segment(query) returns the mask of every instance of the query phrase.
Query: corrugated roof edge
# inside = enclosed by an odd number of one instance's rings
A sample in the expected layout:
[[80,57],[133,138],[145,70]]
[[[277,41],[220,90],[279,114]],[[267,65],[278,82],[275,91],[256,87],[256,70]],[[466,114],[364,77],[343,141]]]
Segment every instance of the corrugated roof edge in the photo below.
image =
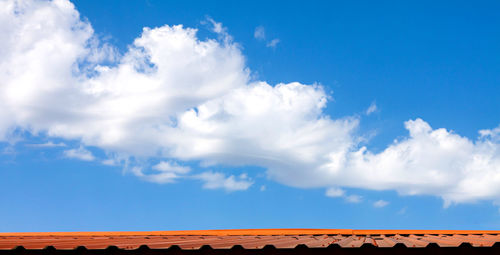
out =
[[229,236],[234,235],[393,235],[398,234],[402,235],[411,234],[464,234],[500,234],[500,230],[386,230],[388,229],[374,230],[336,229],[228,229],[226,230],[186,230],[164,231],[119,231],[111,232],[107,231],[99,232],[20,232],[0,233],[0,236],[112,236],[127,236],[131,235],[142,236],[162,236],[185,235]]

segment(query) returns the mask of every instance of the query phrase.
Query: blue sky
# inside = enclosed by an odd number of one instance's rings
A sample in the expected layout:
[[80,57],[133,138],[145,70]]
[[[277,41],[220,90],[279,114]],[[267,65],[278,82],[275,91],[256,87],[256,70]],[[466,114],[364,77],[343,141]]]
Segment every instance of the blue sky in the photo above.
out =
[[86,231],[257,228],[500,229],[500,59],[499,4],[491,0],[478,3],[447,1],[321,3],[251,1],[246,3],[193,1],[73,1],[5,1],[0,4],[0,31],[7,40],[0,42],[0,188],[0,231]]

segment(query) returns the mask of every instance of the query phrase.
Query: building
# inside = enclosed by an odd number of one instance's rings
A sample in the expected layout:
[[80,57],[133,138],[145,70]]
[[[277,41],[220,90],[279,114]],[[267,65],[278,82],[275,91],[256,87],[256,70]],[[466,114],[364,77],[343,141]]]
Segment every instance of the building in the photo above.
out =
[[142,232],[67,232],[23,233],[0,233],[0,255],[7,254],[32,255],[83,255],[90,254],[137,255],[141,254],[156,255],[188,255],[206,255],[260,254],[264,255],[271,254],[312,254],[316,255],[337,254],[500,254],[500,231],[415,230],[361,230],[339,229],[256,229],[254,230],[218,230],[196,231],[164,231]]

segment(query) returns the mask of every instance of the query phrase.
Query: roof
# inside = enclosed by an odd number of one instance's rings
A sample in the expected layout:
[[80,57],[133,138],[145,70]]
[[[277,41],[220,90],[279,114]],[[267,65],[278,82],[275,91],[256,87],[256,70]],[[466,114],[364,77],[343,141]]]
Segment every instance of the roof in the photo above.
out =
[[59,232],[25,233],[0,233],[0,251],[17,249],[36,250],[48,247],[59,250],[71,250],[84,248],[90,250],[106,249],[110,247],[126,250],[133,250],[146,247],[150,249],[168,249],[197,250],[209,246],[213,249],[231,249],[236,247],[246,249],[262,249],[269,247],[280,249],[292,249],[298,247],[317,248],[338,247],[342,248],[375,247],[399,247],[420,248],[432,246],[447,247],[461,247],[465,245],[475,247],[491,247],[500,245],[500,231],[439,230],[362,230],[340,229],[249,229],[247,230],[163,231],[141,232]]

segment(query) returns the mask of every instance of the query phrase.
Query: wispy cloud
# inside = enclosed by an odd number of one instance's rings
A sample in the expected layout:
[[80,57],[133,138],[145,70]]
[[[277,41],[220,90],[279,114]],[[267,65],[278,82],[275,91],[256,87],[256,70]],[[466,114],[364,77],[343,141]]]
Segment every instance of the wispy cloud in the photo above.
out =
[[397,213],[397,214],[402,215],[406,214],[408,209],[408,207],[404,207],[400,209]]
[[211,31],[217,34],[218,34],[219,39],[225,43],[225,44],[229,44],[232,43],[233,39],[231,35],[227,32],[227,28],[223,26],[224,25],[220,22],[215,21],[215,20],[210,17],[207,16],[205,20],[200,23],[204,24],[208,24],[212,26],[210,26]]
[[180,165],[176,162],[172,161],[162,161],[157,164],[151,167],[151,169],[146,169],[142,166],[138,166],[132,167],[132,172],[137,176],[147,181],[163,184],[166,183],[172,183],[181,178],[191,178],[187,174],[191,171],[190,167]]
[[66,144],[61,142],[57,143],[54,143],[53,141],[49,141],[44,143],[31,144],[27,144],[25,145],[29,147],[40,148],[49,148],[60,147],[64,147],[68,146]]
[[264,27],[260,26],[259,26],[255,28],[254,34],[254,38],[258,40],[265,40],[266,38],[265,34],[265,30]]
[[247,190],[253,183],[253,181],[249,179],[246,174],[242,174],[238,176],[231,175],[227,177],[223,173],[213,172],[204,172],[204,173],[194,176],[195,178],[203,181],[203,187],[207,189],[223,189],[227,191],[236,191]]
[[349,195],[345,197],[345,200],[350,203],[360,203],[362,200],[363,199],[362,196],[356,195]]
[[100,162],[104,165],[111,166],[118,166],[119,164],[120,163],[113,159],[106,159],[104,160],[103,160]]
[[95,156],[89,151],[84,148],[85,147],[80,146],[78,149],[74,149],[66,150],[62,153],[68,158],[72,158],[81,160],[86,161],[91,161],[95,160]]
[[366,115],[371,115],[371,114],[376,112],[378,109],[378,108],[375,102],[372,102],[370,106],[369,106],[365,112]]
[[347,194],[343,189],[336,187],[331,187],[326,190],[325,195],[328,197],[337,198],[343,198],[346,202],[353,203],[358,203],[362,202],[363,199],[362,196],[357,195],[353,194]]
[[377,208],[381,208],[386,206],[390,203],[388,201],[382,200],[377,200],[379,201],[375,201],[373,204],[373,206]]
[[269,41],[266,41],[266,34],[265,29],[263,26],[259,26],[255,28],[254,33],[254,38],[258,40],[259,41],[264,41],[266,45],[266,47],[275,48],[280,41],[280,39],[276,38]]
[[267,47],[275,48],[280,41],[280,40],[276,38],[276,39],[271,40],[271,41],[266,44]]
[[333,188],[328,188],[325,193],[326,196],[331,197],[343,197],[345,195],[345,191],[339,188],[331,187]]
[[161,161],[161,162],[153,166],[152,168],[159,171],[164,172],[169,172],[181,174],[185,174],[191,171],[191,170],[189,167],[181,166],[174,162],[165,161]]

